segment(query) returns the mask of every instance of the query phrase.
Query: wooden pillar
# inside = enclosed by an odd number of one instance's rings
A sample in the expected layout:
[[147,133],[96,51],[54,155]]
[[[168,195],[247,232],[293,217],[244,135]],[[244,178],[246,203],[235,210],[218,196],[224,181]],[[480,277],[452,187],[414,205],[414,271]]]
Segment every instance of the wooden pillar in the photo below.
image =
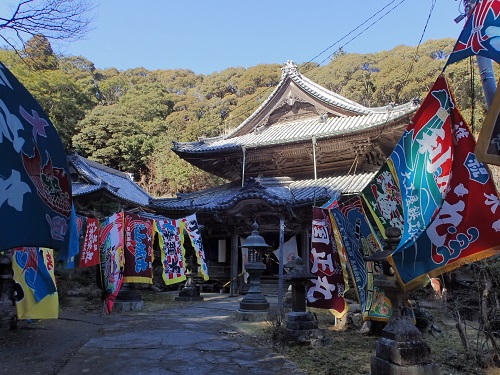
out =
[[239,256],[238,239],[238,235],[234,231],[231,235],[231,264],[230,271],[231,275],[230,292],[230,296],[238,296],[238,266]]

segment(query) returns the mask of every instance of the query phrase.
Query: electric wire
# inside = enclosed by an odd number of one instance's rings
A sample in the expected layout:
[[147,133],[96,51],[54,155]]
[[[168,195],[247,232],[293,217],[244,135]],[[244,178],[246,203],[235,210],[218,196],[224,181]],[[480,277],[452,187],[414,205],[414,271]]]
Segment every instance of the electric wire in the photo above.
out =
[[[312,58],[312,59],[302,65],[307,65],[307,64],[312,62],[339,43],[358,29],[372,19],[378,14],[395,2],[397,0],[393,0],[385,6],[370,17],[353,29],[334,43]],[[401,2],[406,1],[404,0]]]
[[415,52],[414,58],[413,58],[408,71],[402,83],[403,88],[405,86],[412,71],[415,63],[418,59],[418,56],[419,48],[421,44],[428,26],[431,17],[436,3],[436,0],[432,0],[432,4],[423,30],[419,41]]
[[[326,58],[318,64],[319,65],[303,71],[303,73],[309,72],[314,69],[320,66],[327,60],[333,56],[340,50],[347,45],[357,38],[389,14],[407,0],[400,0],[397,4],[365,28],[360,32],[354,36]],[[317,58],[322,55],[357,30],[375,17],[387,8],[397,0],[393,0],[367,19],[346,34],[337,41],[318,54],[306,63],[301,64],[300,67],[303,67],[312,62]],[[259,96],[261,96],[273,88],[269,87],[258,93],[254,95],[242,103],[236,106],[232,111],[233,114],[235,111],[242,107],[246,104],[252,101]]]
[[[407,0],[401,0],[401,1],[381,16],[349,40],[340,47],[333,53],[328,56],[318,64],[321,65],[327,60],[332,58],[335,54],[336,53],[341,50],[346,46],[365,32],[373,26],[399,6]],[[364,24],[369,20],[374,17],[373,16],[363,23]],[[387,5],[391,5],[394,1],[392,1],[392,2]],[[351,31],[348,35],[352,33]],[[353,31],[357,29],[357,28],[353,30]],[[378,13],[381,11],[377,12]]]

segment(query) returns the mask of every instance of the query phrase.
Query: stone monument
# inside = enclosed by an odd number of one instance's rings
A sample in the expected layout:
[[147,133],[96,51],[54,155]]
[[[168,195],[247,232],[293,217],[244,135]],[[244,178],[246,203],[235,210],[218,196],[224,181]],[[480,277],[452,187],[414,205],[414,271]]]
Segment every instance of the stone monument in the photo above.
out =
[[383,275],[374,279],[374,285],[380,288],[391,301],[393,305],[393,312],[383,331],[381,336],[376,345],[376,352],[371,361],[371,375],[440,375],[439,367],[431,361],[431,349],[424,341],[420,332],[416,327],[407,312],[406,303],[408,299],[409,292],[403,290],[393,273],[387,258],[396,248],[400,240],[400,229],[391,227],[386,229],[386,237],[384,250],[365,258],[365,260],[382,262]]
[[317,347],[325,345],[327,341],[322,330],[318,329],[318,322],[315,316],[310,312],[306,311],[306,284],[308,280],[316,277],[315,275],[306,270],[303,264],[302,258],[296,256],[289,262],[283,266],[290,271],[282,277],[291,283],[292,293],[292,311],[287,313],[285,322],[286,336],[289,343],[307,343]]
[[179,292],[179,296],[175,296],[175,300],[180,301],[202,301],[203,297],[200,295],[200,291],[194,279],[197,275],[198,271],[198,265],[196,255],[192,255],[186,259],[186,270],[187,268],[186,277],[186,281],[185,285],[181,288]]

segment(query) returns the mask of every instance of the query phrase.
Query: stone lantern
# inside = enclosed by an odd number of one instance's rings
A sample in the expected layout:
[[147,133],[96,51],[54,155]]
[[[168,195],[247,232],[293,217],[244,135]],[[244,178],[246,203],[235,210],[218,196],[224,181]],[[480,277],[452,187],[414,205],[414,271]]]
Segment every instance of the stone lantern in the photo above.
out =
[[263,255],[270,247],[265,241],[263,237],[258,234],[258,225],[255,221],[252,226],[253,230],[250,236],[248,236],[243,247],[248,249],[248,262],[245,266],[245,270],[249,273],[250,287],[245,297],[241,300],[238,312],[240,320],[256,321],[266,318],[269,307],[269,303],[261,291],[260,278],[266,267],[262,261]]
[[404,291],[394,275],[387,259],[397,247],[400,241],[401,231],[397,228],[391,227],[386,229],[387,238],[384,242],[384,250],[375,253],[371,256],[364,259],[368,261],[382,262],[383,275],[374,279],[374,285],[381,289],[391,301],[393,308],[392,314],[383,331],[381,336],[376,345],[376,355],[371,358],[371,375],[383,375],[387,374],[400,375],[410,374],[415,375],[440,375],[438,366],[431,361],[431,352],[429,347],[424,341],[420,332],[415,326],[407,311],[406,303],[410,291]]
[[200,295],[200,291],[194,279],[198,273],[198,264],[196,256],[194,254],[187,258],[186,263],[186,268],[188,272],[186,274],[186,282],[183,288],[179,292],[179,296],[174,298],[178,301],[200,301],[204,298]]
[[318,321],[313,313],[306,311],[306,283],[310,280],[317,277],[307,270],[304,266],[302,258],[296,256],[288,263],[283,266],[290,271],[282,278],[291,283],[292,289],[292,311],[286,314],[286,328],[287,336],[290,342],[305,343],[309,343],[314,347],[324,346],[327,342],[325,335],[322,330],[318,329]]

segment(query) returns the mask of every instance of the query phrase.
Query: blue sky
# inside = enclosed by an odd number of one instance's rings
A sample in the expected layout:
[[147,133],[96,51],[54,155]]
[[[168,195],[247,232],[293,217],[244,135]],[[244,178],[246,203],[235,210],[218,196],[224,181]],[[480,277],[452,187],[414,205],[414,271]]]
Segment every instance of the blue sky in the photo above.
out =
[[[97,4],[93,29],[84,40],[52,46],[57,52],[66,55],[81,55],[93,62],[97,68],[115,67],[121,70],[139,67],[150,69],[190,69],[197,73],[206,74],[232,67],[248,67],[263,63],[284,63],[287,59],[300,63],[312,60],[319,63],[402,0],[394,1],[376,17],[319,57],[315,57],[391,2],[391,0],[311,0],[307,1],[257,0],[246,1],[229,0],[95,0]],[[402,44],[414,46],[418,44],[432,5],[433,0],[406,0],[365,32],[343,47],[346,52],[366,53],[387,50]],[[454,20],[460,13],[460,0],[435,0],[434,9],[423,40],[449,37],[457,39],[464,22],[457,25]]]

